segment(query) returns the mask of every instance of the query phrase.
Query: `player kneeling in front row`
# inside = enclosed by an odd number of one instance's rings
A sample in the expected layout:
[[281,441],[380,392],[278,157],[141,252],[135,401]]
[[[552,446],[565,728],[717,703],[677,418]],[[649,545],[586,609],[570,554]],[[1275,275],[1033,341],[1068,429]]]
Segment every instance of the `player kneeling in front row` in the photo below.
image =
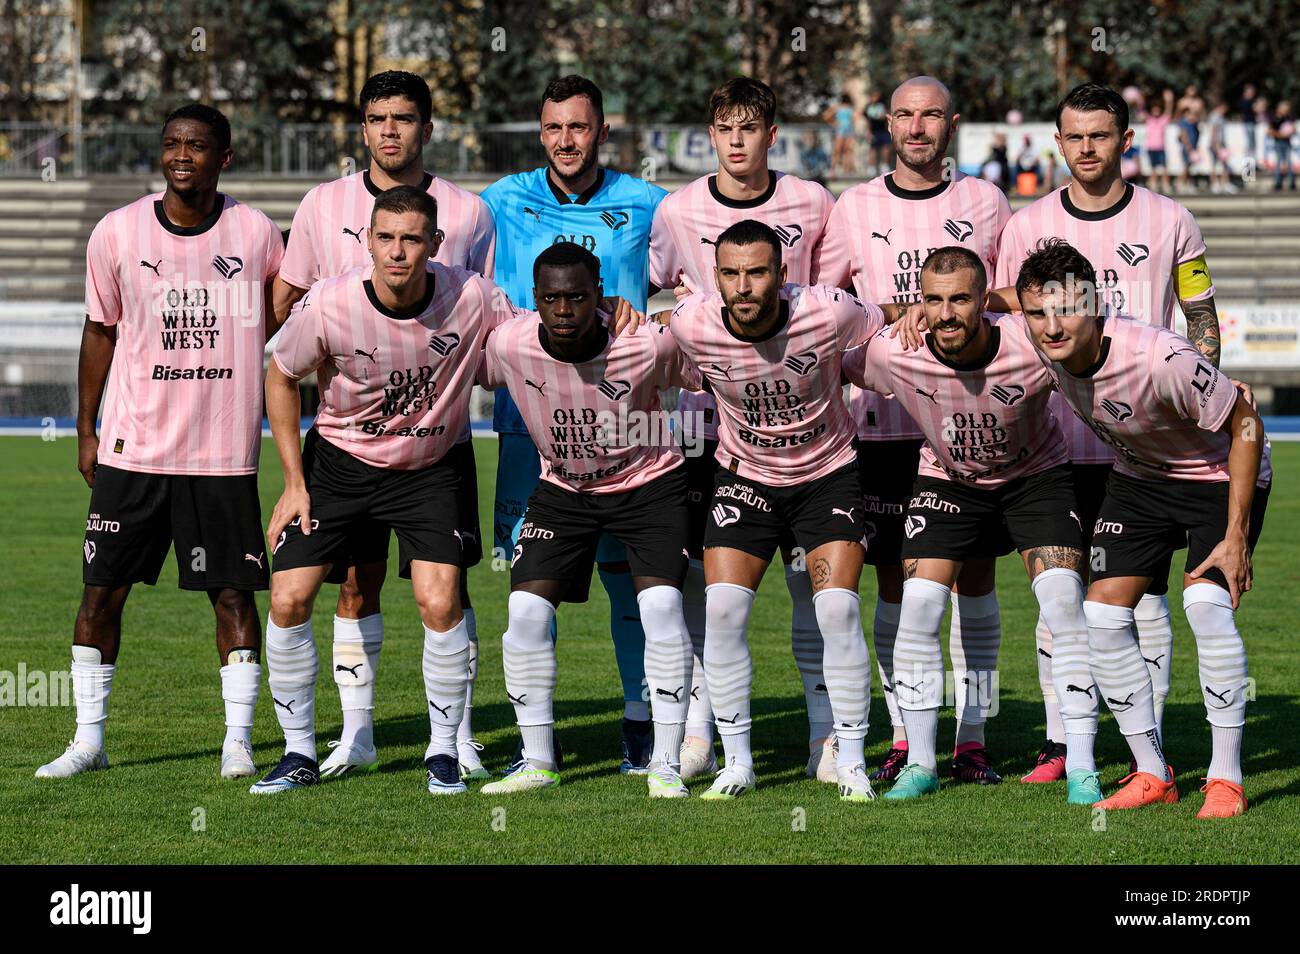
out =
[[489,388],[508,387],[542,459],[541,482],[531,496],[512,559],[508,627],[502,639],[506,687],[521,730],[524,758],[505,779],[483,786],[484,794],[503,794],[553,786],[560,782],[554,746],[552,701],[558,675],[552,628],[560,601],[585,602],[600,536],[607,532],[626,546],[646,639],[644,661],[651,698],[654,737],[648,780],[650,797],[683,798],[688,794],[680,776],[680,754],[691,687],[692,649],[683,614],[682,585],[687,566],[687,514],[684,458],[660,410],[658,390],[672,386],[698,390],[702,379],[662,324],[639,336],[609,334],[596,307],[600,299],[599,259],[577,244],[560,242],[540,253],[533,266],[535,312],[527,312],[494,330],[484,351],[480,382]]
[[706,586],[704,671],[727,762],[704,799],[735,799],[756,785],[750,744],[752,669],[747,633],[755,592],[781,540],[790,537],[805,553],[813,591],[813,606],[824,641],[823,670],[838,740],[837,779],[842,800],[865,801],[874,798],[863,758],[869,699],[869,659],[861,624],[857,591],[864,559],[863,526],[852,422],[842,400],[841,353],[862,343],[886,322],[881,310],[836,287],[786,284],[780,241],[771,227],[746,219],[726,229],[716,240],[716,292],[696,293],[682,300],[672,313],[671,326],[681,348],[701,372],[717,400],[720,424],[712,510],[704,541],[704,569]]
[[[492,327],[514,313],[492,282],[462,268],[429,262],[439,245],[436,202],[423,190],[399,185],[376,198],[368,231],[372,263],[316,283],[296,306],[281,332],[266,381],[267,411],[285,474],[285,491],[275,507],[267,535],[274,561],[266,642],[269,687],[287,747],[279,766],[251,788],[252,793],[272,793],[318,783],[313,702],[318,663],[311,622],[312,603],[333,564],[348,557],[355,531],[373,524],[397,533],[401,576],[410,579],[424,628],[423,670],[432,735],[425,757],[429,793],[464,793],[457,760],[456,732],[465,705],[470,645],[458,592],[463,544],[456,517],[460,472],[449,457],[468,420],[468,405],[481,349]],[[322,388],[311,474],[305,474],[299,443],[300,398],[296,381],[315,371]]]
[[1134,611],[1157,567],[1167,566],[1171,552],[1188,547],[1182,602],[1197,644],[1200,681],[1212,736],[1212,754],[1200,818],[1230,817],[1246,811],[1239,751],[1245,718],[1246,652],[1234,618],[1241,593],[1251,588],[1251,553],[1261,530],[1269,488],[1256,489],[1265,437],[1262,423],[1247,399],[1184,338],[1143,322],[1100,312],[1093,266],[1073,247],[1058,239],[1043,241],[1022,265],[1016,288],[1028,327],[1068,405],[1117,455],[1092,540],[1092,579],[1085,603],[1092,673],[1136,760],[1136,771],[1122,780],[1126,785],[1096,806],[1116,809],[1177,802],[1178,793],[1157,732],[1151,679],[1134,632]]
[[[908,733],[908,762],[885,799],[904,801],[937,791],[936,726],[945,686],[939,631],[952,586],[965,560],[996,557],[1015,549],[1021,553],[1037,600],[1056,641],[1056,667],[1072,759],[1068,801],[1089,805],[1101,795],[1092,755],[1098,712],[1088,671],[1087,631],[1082,609],[1083,552],[1073,487],[1061,431],[1047,404],[1053,385],[1019,318],[987,313],[987,277],[981,258],[961,246],[933,250],[921,271],[921,292],[928,332],[920,349],[908,350],[901,338],[882,333],[844,358],[846,378],[861,388],[894,395],[925,435],[920,468],[905,519],[902,552],[906,574],[891,678]],[[997,690],[991,685],[976,687],[983,701]],[[1066,686],[1089,690],[1082,701]]]

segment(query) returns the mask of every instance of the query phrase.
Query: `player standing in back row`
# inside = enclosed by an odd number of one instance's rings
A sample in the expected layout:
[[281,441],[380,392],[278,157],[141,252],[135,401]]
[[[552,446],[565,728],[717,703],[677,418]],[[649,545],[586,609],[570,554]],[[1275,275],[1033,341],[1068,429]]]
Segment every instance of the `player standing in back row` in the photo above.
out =
[[[540,138],[547,157],[547,166],[505,177],[485,189],[482,195],[492,212],[498,236],[492,275],[517,308],[534,309],[532,268],[538,254],[554,243],[574,242],[597,256],[606,294],[626,299],[638,311],[644,312],[649,294],[648,253],[652,215],[666,193],[661,187],[600,166],[598,152],[608,135],[600,89],[586,78],[572,74],[549,82],[539,104]],[[611,630],[624,698],[622,773],[646,774],[650,765],[652,729],[645,698],[644,638],[636,595],[623,547],[613,537],[605,537],[596,556],[599,574],[610,600]],[[493,545],[501,555],[512,553],[524,520],[525,505],[540,479],[540,459],[514,402],[505,390],[497,391],[493,425],[499,436]]]
[[[916,76],[899,85],[891,97],[888,119],[896,160],[893,172],[843,191],[832,211],[815,267],[816,281],[845,288],[851,283],[862,301],[919,302],[922,267],[934,249],[956,244],[977,254],[988,274],[993,272],[1000,235],[1011,213],[1005,194],[994,184],[956,171],[945,156],[959,120],[948,88],[932,77]],[[867,562],[876,567],[878,594],[873,626],[874,640],[894,741],[881,767],[871,774],[872,781],[894,780],[908,759],[907,736],[892,681],[884,673],[891,671],[904,583],[901,555],[904,515],[917,474],[922,431],[895,397],[853,387],[849,401],[859,440],[859,464],[867,531]],[[977,688],[989,686],[995,670],[1001,637],[1000,611],[994,586],[994,561],[978,556],[963,563],[954,594],[949,645],[957,694],[953,775],[956,780],[984,784],[1000,782],[986,755],[984,730],[989,698]]]
[[[155,584],[169,545],[175,546],[181,589],[205,591],[214,611],[226,726],[220,769],[223,778],[252,776],[251,726],[259,688],[261,635],[253,591],[267,588],[267,555],[261,536],[257,479],[262,403],[263,349],[276,327],[269,305],[270,284],[284,253],[279,231],[264,214],[218,192],[219,175],[232,162],[229,121],[212,107],[192,103],[169,114],[162,132],[161,169],[167,188],[108,214],[94,229],[87,248],[86,317],[79,362],[78,467],[92,491],[83,550],[83,596],[75,624],[71,669],[77,709],[77,733],[64,754],[36,771],[37,778],[61,778],[107,767],[104,727],[120,641],[123,608],[133,583]],[[102,443],[94,429],[103,396]]]
[[[1072,175],[1068,184],[1015,213],[1002,234],[994,285],[1000,288],[1015,285],[1020,268],[1041,239],[1062,237],[1094,265],[1099,282],[1095,293],[1115,311],[1173,330],[1177,307],[1187,318],[1187,337],[1216,368],[1220,352],[1219,325],[1201,231],[1190,212],[1173,200],[1123,180],[1120,159],[1132,141],[1128,106],[1120,95],[1106,87],[1089,82],[1075,88],[1058,104],[1056,143]],[[1113,453],[1057,397],[1052,404],[1062,426],[1071,463],[1076,469],[1076,486],[1085,535],[1090,532],[1111,471]],[[1150,588],[1134,610],[1138,635],[1154,687],[1156,720],[1159,728],[1169,687],[1172,644],[1166,568],[1152,572]],[[1022,782],[1050,782],[1065,777],[1065,750],[1058,699],[1053,692],[1051,634],[1040,618],[1037,630],[1039,671],[1047,715],[1047,737],[1034,768]]]
[[[666,197],[656,213],[650,251],[651,281],[661,288],[684,286],[686,292],[716,291],[715,256],[717,237],[730,226],[747,219],[766,223],[779,237],[789,283],[810,284],[815,280],[814,260],[834,200],[823,186],[768,168],[768,152],[777,139],[775,94],[765,83],[740,76],[715,89],[709,103],[709,137],[718,159],[717,173],[700,178]],[[803,683],[810,726],[809,775],[831,783],[836,781],[831,708],[821,668],[822,648],[808,574],[801,566],[791,566],[793,540],[782,540],[788,588],[793,602],[791,625],[792,649]],[[711,504],[718,440],[717,406],[711,394],[681,392],[679,399],[686,442],[704,445],[703,455],[687,456],[692,514],[691,567],[684,587],[688,621],[697,656],[702,658],[704,633],[703,533]],[[711,705],[698,661],[682,761],[684,778],[717,770],[712,748]]]
[[[275,313],[281,323],[313,283],[370,262],[367,228],[376,196],[398,184],[423,189],[436,200],[441,238],[435,262],[490,274],[494,233],[491,216],[482,199],[424,170],[422,153],[431,136],[431,96],[426,81],[410,73],[390,70],[371,77],[360,90],[361,133],[371,159],[368,170],[320,184],[307,193],[295,215],[281,272],[275,284]],[[327,581],[340,583],[333,633],[333,676],[339,691],[344,723],[341,739],[330,744],[334,750],[321,764],[322,778],[378,765],[373,737],[375,678],[384,635],[380,596],[387,570],[389,531],[385,526],[357,527],[349,558],[333,568]],[[449,461],[460,470],[459,526],[466,548],[460,594],[470,641],[470,673],[464,717],[458,731],[458,761],[467,778],[487,778],[472,734],[471,719],[478,643],[474,612],[469,597],[465,571],[481,560],[476,471],[472,440],[467,430],[450,451]],[[319,441],[315,431],[307,448],[308,466]]]

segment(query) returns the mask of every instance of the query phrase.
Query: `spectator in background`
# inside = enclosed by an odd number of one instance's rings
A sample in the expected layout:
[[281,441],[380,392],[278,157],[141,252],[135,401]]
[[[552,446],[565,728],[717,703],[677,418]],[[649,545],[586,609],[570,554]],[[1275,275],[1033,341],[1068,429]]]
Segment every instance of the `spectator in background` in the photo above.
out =
[[1043,188],[1044,192],[1052,191],[1056,184],[1057,154],[1055,148],[1046,148],[1042,155],[1042,162],[1040,168],[1042,172]]
[[1191,121],[1198,125],[1205,120],[1208,110],[1205,102],[1195,85],[1189,85],[1185,88],[1183,96],[1178,101],[1172,113],[1180,116],[1185,110],[1189,112]]
[[1004,193],[1009,191],[1011,183],[1010,168],[1006,135],[1002,133],[995,133],[992,137],[989,156],[981,166],[981,175],[985,180],[993,182],[999,186]]
[[1017,193],[1021,195],[1037,195],[1041,182],[1040,168],[1038,158],[1030,135],[1026,134],[1023,138],[1022,147],[1016,161],[1016,181]]
[[872,177],[883,174],[893,166],[892,141],[888,126],[888,108],[879,89],[870,93],[868,103],[863,112],[868,124],[868,132],[870,148],[868,175]]
[[1254,84],[1248,83],[1243,86],[1237,105],[1237,114],[1245,129],[1246,145],[1246,155],[1253,158],[1256,154],[1256,118],[1255,101],[1257,97],[1257,91]]
[[[1166,194],[1172,191],[1166,163],[1165,136],[1170,119],[1165,102],[1160,99],[1150,104],[1145,126],[1146,149],[1151,170],[1151,188]],[[1167,98],[1172,98],[1171,91]]]
[[[1191,165],[1200,161],[1199,142],[1200,137],[1199,122],[1195,117],[1195,110],[1190,106],[1184,105],[1179,111],[1179,117],[1177,123],[1177,133],[1183,162],[1183,166],[1178,178],[1178,192],[1183,193],[1194,191],[1194,186],[1191,176]],[[1194,86],[1188,89],[1194,91]]]
[[825,187],[826,183],[826,174],[831,165],[831,159],[822,144],[821,138],[814,129],[809,129],[803,134],[800,152],[800,158],[803,172],[806,178]]
[[823,115],[823,121],[831,124],[834,132],[831,169],[831,175],[851,176],[855,174],[854,147],[854,112],[849,94],[842,94],[839,105],[828,108]]
[[[1271,120],[1270,105],[1268,99],[1261,96],[1254,100],[1253,106],[1256,128],[1263,130],[1263,137],[1266,141],[1269,137],[1268,132]],[[1250,145],[1250,155],[1258,161],[1261,151],[1261,143],[1259,138],[1254,138]]]
[[1212,193],[1235,193],[1238,189],[1231,183],[1228,162],[1229,154],[1227,144],[1226,130],[1228,110],[1228,104],[1221,101],[1211,110],[1207,124],[1208,156],[1210,163],[1210,189]]
[[1268,134],[1272,141],[1276,165],[1274,191],[1281,191],[1284,173],[1289,179],[1289,190],[1296,191],[1296,181],[1295,172],[1291,162],[1292,138],[1295,133],[1295,122],[1289,101],[1280,101],[1270,119]]

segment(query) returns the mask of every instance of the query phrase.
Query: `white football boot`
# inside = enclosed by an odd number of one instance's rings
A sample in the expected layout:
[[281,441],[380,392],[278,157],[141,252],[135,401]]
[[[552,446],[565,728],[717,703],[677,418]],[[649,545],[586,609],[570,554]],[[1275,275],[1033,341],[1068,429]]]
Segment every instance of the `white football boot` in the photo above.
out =
[[473,737],[457,741],[457,748],[460,776],[463,781],[479,781],[491,778],[491,773],[485,768],[479,755],[484,749],[484,745]]
[[751,768],[731,763],[721,770],[708,790],[700,798],[704,800],[733,800],[741,797],[756,787],[756,776]]
[[648,793],[650,798],[659,798],[680,799],[689,797],[689,792],[682,780],[681,775],[669,765],[657,762],[651,764],[647,777]]
[[104,770],[110,766],[103,750],[94,749],[82,742],[71,741],[63,754],[54,760],[38,768],[35,774],[35,778],[69,778],[86,772]]
[[833,735],[821,740],[815,740],[810,746],[810,753],[806,771],[807,777],[824,783],[833,784],[837,782],[838,739]]
[[857,763],[849,768],[839,771],[837,777],[840,799],[844,801],[857,802],[873,801],[876,796],[868,777],[864,763]]
[[681,770],[680,775],[683,780],[717,773],[719,767],[714,751],[713,744],[697,737],[686,737],[680,751]]
[[373,772],[378,769],[377,750],[373,747],[363,747],[353,742],[344,744],[342,740],[333,740],[328,743],[331,752],[320,765],[320,776],[322,780],[329,778],[337,778],[355,769]]
[[236,779],[254,776],[256,771],[251,748],[248,743],[242,740],[237,740],[224,743],[222,751],[220,777],[224,779]]
[[505,778],[485,785],[479,791],[483,794],[491,795],[502,794],[510,794],[552,787],[560,784],[560,777],[558,773],[535,766],[525,759],[517,764]]

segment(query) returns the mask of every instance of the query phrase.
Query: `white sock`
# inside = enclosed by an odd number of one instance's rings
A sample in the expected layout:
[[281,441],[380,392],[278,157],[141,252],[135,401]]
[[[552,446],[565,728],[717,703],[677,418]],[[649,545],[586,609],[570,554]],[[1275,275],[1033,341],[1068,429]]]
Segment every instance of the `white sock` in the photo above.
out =
[[878,598],[873,621],[873,642],[876,653],[877,664],[895,742],[905,740],[906,736],[893,682],[893,656],[901,607],[901,603],[891,603]]
[[1052,656],[1053,652],[1051,632],[1040,612],[1035,630],[1036,656],[1040,689],[1043,696],[1046,722],[1045,735],[1047,739],[1064,744],[1065,730],[1061,717],[1059,701],[1053,682]]
[[[1033,580],[1032,589],[1040,607],[1040,618],[1049,630],[1052,655],[1050,661],[1054,695],[1060,701],[1059,710],[1065,736],[1076,739],[1097,734],[1099,707],[1090,664],[1088,621],[1083,612],[1084,585],[1079,574],[1069,568],[1052,568],[1042,572]],[[1091,741],[1074,752],[1067,741],[1067,770],[1096,771]]]
[[950,587],[938,582],[916,578],[905,581],[894,653],[894,683],[907,735],[909,764],[918,764],[937,771],[936,746],[938,711],[943,699],[945,677],[939,633],[943,615],[949,604]]
[[430,725],[430,741],[425,754],[425,759],[438,754],[457,756],[456,731],[461,722],[466,696],[466,685],[468,672],[469,640],[465,622],[463,618],[447,632],[437,632],[424,625],[424,645],[422,665]]
[[354,742],[366,748],[373,747],[374,696],[378,662],[383,643],[384,633],[382,613],[375,613],[360,619],[351,619],[335,615],[333,623],[333,677],[338,688],[344,721],[342,735],[342,742]]
[[76,719],[77,726],[74,740],[97,750],[104,749],[106,720],[115,664],[101,664],[102,654],[97,648],[73,644],[71,672],[77,714]]
[[702,561],[690,560],[686,577],[683,586],[683,613],[692,644],[693,656],[692,683],[685,732],[686,736],[700,738],[711,744],[713,740],[713,721],[712,707],[703,666],[703,658],[705,635],[705,587]]
[[718,731],[722,737],[726,761],[751,768],[753,764],[750,742],[751,720],[750,706],[753,672],[747,637],[747,626],[755,595],[753,590],[731,583],[717,583],[706,587],[706,634],[704,666]]
[[688,707],[693,655],[690,638],[684,622],[682,592],[675,587],[661,585],[644,589],[637,596],[645,639],[645,671],[651,694],[654,732],[652,761],[680,768],[680,753]]
[[464,613],[466,628],[470,644],[469,648],[467,686],[465,705],[461,722],[457,730],[457,742],[463,742],[473,737],[472,722],[472,714],[475,684],[477,675],[479,646],[474,608],[465,608]]
[[973,742],[984,745],[984,726],[996,695],[997,661],[1001,637],[1000,609],[995,590],[980,596],[963,595],[953,592],[950,597],[953,609],[950,620],[949,649],[954,675],[957,728],[956,742],[958,746]]
[[1198,583],[1185,588],[1183,595],[1185,613],[1196,640],[1200,683],[1208,720],[1211,724],[1213,745],[1210,778],[1223,778],[1241,785],[1240,744],[1246,713],[1245,687],[1247,682],[1247,659],[1243,641],[1237,629],[1230,594],[1214,583]]
[[814,608],[824,643],[823,671],[833,715],[836,735],[839,740],[837,767],[847,769],[863,761],[863,740],[867,731],[870,693],[870,659],[861,623],[859,598],[856,592],[842,588],[826,587],[813,596]]
[[318,669],[318,657],[310,619],[293,627],[281,627],[274,623],[268,613],[265,647],[268,683],[274,710],[285,737],[285,754],[298,753],[314,761],[317,757],[316,752],[314,718],[314,695]]
[[261,668],[259,663],[241,662],[226,665],[220,669],[226,728],[225,743],[241,742],[251,745],[251,729],[260,686]]
[[1067,749],[1065,766],[1067,775],[1074,771],[1080,771],[1093,772],[1097,771],[1095,760],[1095,747],[1096,733],[1082,734],[1074,734],[1067,731],[1064,736],[1064,743]]
[[555,646],[551,638],[551,628],[556,612],[556,607],[542,597],[523,591],[510,593],[508,605],[509,623],[502,640],[506,690],[513,707],[523,740],[524,755],[529,761],[551,770],[555,768],[552,703],[557,677]]
[[1090,668],[1096,684],[1095,692],[1102,695],[1132,751],[1138,770],[1166,780],[1168,775],[1155,724],[1150,678],[1138,647],[1132,609],[1093,601],[1084,601],[1083,608],[1089,631]]
[[1153,700],[1157,731],[1163,741],[1163,714],[1166,700],[1170,690],[1173,635],[1167,595],[1144,594],[1134,611],[1139,647],[1152,680]]
[[834,717],[827,684],[822,671],[823,659],[825,652],[818,617],[815,609],[810,577],[806,571],[785,566],[786,585],[792,599],[791,634],[792,651],[803,687],[809,723],[809,742],[826,738],[833,730]]

